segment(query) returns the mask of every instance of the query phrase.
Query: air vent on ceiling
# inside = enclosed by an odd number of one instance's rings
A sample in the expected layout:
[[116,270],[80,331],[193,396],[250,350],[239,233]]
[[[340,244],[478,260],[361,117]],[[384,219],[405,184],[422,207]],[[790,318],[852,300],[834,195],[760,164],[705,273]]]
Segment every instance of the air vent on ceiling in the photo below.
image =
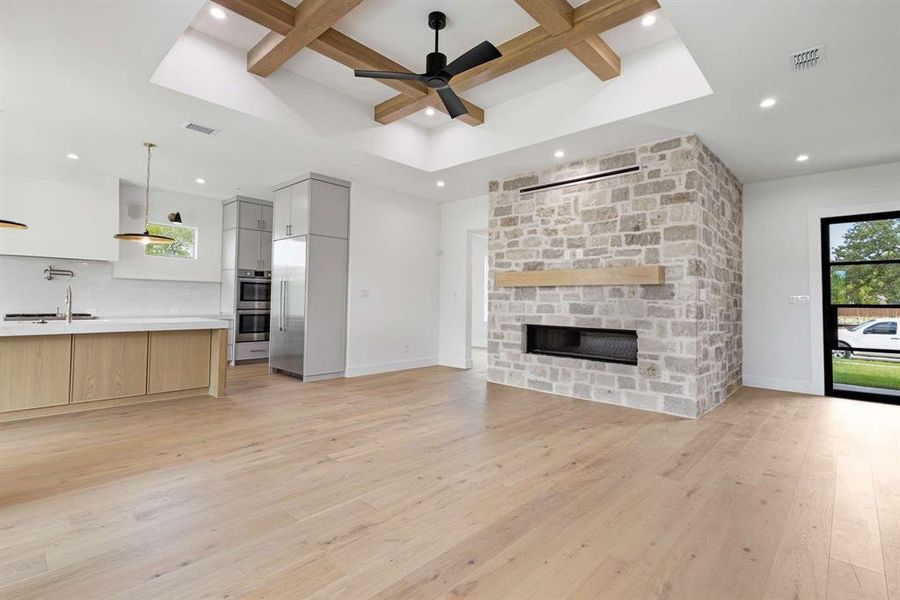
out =
[[187,122],[182,125],[183,128],[186,129],[207,135],[212,135],[218,133],[219,130],[209,127],[193,122]]
[[556,182],[520,188],[518,193],[521,195],[561,188],[570,186],[590,183],[610,178],[621,176],[639,171],[641,168],[638,164],[625,167],[596,173],[579,177]]
[[825,50],[823,44],[815,47],[797,52],[791,55],[791,63],[794,71],[798,71],[807,70],[819,66],[824,62],[825,56]]

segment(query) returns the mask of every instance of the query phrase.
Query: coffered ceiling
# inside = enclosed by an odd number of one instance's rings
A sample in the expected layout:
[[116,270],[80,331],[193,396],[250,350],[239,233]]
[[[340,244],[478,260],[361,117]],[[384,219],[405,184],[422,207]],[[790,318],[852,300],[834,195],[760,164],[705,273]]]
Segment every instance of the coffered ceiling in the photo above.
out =
[[[602,82],[565,49],[463,93],[486,111],[485,125],[474,127],[420,112],[386,126],[373,122],[372,107],[396,94],[379,82],[354,79],[350,69],[307,48],[265,79],[247,73],[246,54],[266,30],[230,12],[224,21],[213,21],[203,0],[108,3],[100,0],[55,3],[52,11],[32,0],[3,0],[0,7],[0,151],[5,169],[17,160],[111,173],[137,183],[142,176],[141,142],[148,138],[159,144],[153,181],[169,189],[224,198],[240,186],[243,193],[267,195],[271,185],[304,171],[315,170],[428,199],[447,200],[483,194],[489,180],[552,163],[554,149],[565,149],[567,160],[687,132],[697,132],[745,183],[900,159],[900,53],[884,51],[894,47],[900,23],[900,4],[881,2],[749,2],[738,0],[662,0],[652,28],[632,20],[601,35],[622,59],[622,76]],[[484,39],[500,43],[538,25],[514,0],[434,2],[366,0],[337,22],[334,28],[405,66],[418,69],[432,41],[424,20],[429,10],[442,9],[449,15],[441,44],[450,58]],[[826,63],[810,72],[793,73],[788,58],[793,51],[822,44],[826,47]],[[180,128],[185,121],[201,122],[221,131],[209,138]],[[764,112],[758,102],[771,95],[778,105]],[[83,157],[76,163],[66,163],[69,151]],[[801,152],[811,158],[801,165],[793,160]]]

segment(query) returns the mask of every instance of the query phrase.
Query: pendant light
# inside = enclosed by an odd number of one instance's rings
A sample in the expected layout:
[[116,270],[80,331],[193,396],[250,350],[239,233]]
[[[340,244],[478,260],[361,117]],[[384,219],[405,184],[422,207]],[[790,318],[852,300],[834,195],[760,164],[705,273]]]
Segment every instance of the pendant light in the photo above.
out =
[[18,229],[20,230],[29,228],[25,224],[13,221],[2,219],[0,219],[0,229]]
[[147,149],[147,163],[146,176],[145,199],[145,215],[144,223],[145,225],[143,233],[120,233],[115,235],[114,238],[124,241],[136,242],[145,245],[152,243],[169,244],[175,242],[175,238],[159,235],[150,234],[148,230],[149,201],[150,187],[150,169],[151,151],[156,145],[146,141],[144,145]]

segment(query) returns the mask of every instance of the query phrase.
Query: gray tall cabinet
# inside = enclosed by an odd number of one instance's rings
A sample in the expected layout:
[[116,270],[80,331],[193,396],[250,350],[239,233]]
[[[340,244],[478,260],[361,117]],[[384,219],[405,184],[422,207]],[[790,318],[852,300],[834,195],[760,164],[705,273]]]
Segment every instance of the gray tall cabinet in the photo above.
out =
[[220,298],[220,314],[230,320],[227,351],[228,360],[233,364],[237,362],[265,360],[268,356],[269,343],[265,341],[236,341],[238,331],[247,328],[247,320],[259,321],[261,312],[268,309],[247,310],[239,308],[237,304],[240,287],[239,281],[241,274],[250,271],[266,275],[271,271],[273,212],[273,203],[269,201],[238,195],[223,201],[222,267],[222,284]]
[[350,196],[350,182],[312,173],[276,187],[272,218],[272,307],[270,329],[269,363],[271,370],[311,380],[344,376],[346,360],[346,345]]

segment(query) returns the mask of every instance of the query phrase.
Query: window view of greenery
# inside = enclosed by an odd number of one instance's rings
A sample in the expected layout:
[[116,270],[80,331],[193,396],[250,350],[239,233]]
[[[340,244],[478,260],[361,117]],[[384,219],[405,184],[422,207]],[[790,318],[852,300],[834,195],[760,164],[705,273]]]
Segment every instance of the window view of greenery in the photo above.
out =
[[145,245],[145,255],[189,259],[196,259],[196,246],[197,228],[175,224],[166,224],[148,223],[147,229],[150,234],[166,236],[176,239],[174,243],[168,244],[157,244],[153,243]]
[[887,390],[900,390],[900,363],[892,355],[884,355],[879,359],[878,355],[872,354],[868,356],[858,356],[848,359],[833,357],[832,367],[833,379],[834,384],[876,388]]
[[[831,267],[831,295],[833,304],[900,304],[900,263],[867,265],[836,265]],[[900,260],[900,219],[881,220],[831,225],[830,237],[832,241],[831,254],[832,262],[872,261],[877,260]]]

